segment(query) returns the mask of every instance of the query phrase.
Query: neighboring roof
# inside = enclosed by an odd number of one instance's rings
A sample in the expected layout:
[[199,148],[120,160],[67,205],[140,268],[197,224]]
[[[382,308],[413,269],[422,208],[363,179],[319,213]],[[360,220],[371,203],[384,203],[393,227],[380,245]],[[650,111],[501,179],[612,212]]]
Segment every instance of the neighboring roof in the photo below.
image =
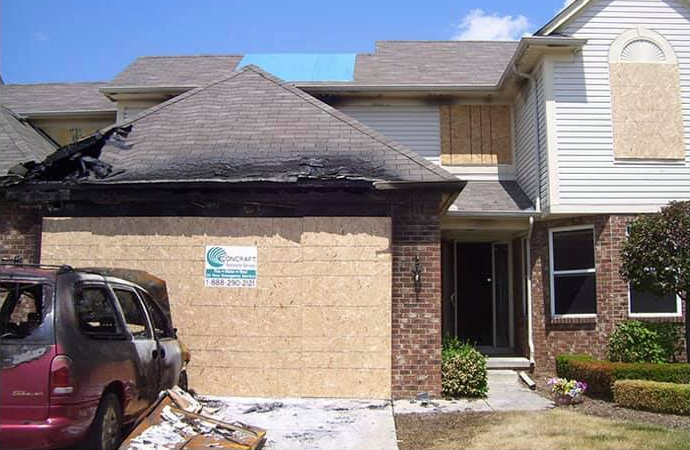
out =
[[348,82],[353,81],[356,54],[352,53],[281,53],[264,54],[246,54],[238,64],[237,70],[249,65],[255,65],[281,79],[287,81],[315,81]]
[[374,84],[378,85],[391,84],[414,85],[459,85],[496,86],[512,58],[518,45],[518,41],[377,41],[375,53],[358,55],[355,70],[354,84]]
[[5,175],[9,169],[21,163],[33,160],[41,160],[54,151],[56,147],[47,139],[38,132],[29,122],[17,115],[7,108],[0,106],[0,175]]
[[19,114],[28,115],[40,113],[69,112],[73,113],[82,112],[116,112],[116,107],[99,90],[106,83],[96,82],[81,82],[75,83],[20,84],[8,84],[0,85],[0,100],[3,105]]
[[531,214],[535,212],[534,206],[527,195],[522,190],[516,181],[469,181],[463,190],[449,209],[450,214],[459,214],[466,215],[476,213],[491,213],[514,214],[518,215],[523,214]]
[[[356,55],[353,81],[340,81],[347,85],[408,85],[493,86],[497,85],[516,50],[519,41],[377,41],[375,53]],[[167,56],[138,58],[113,79],[107,88],[128,86],[149,87],[169,87],[200,86],[225,75],[236,69],[243,57],[239,55],[221,56]],[[313,79],[303,80],[291,79],[287,81],[319,82]],[[262,55],[254,54],[250,62],[255,62]],[[272,71],[270,66],[261,66],[265,71]]]
[[[355,182],[384,187],[398,184],[439,183],[450,189],[459,189],[462,184],[456,177],[288,83],[282,81],[254,66],[250,66],[203,87],[189,91],[141,113],[130,120],[60,150],[29,175],[28,179],[57,181],[74,178],[80,183],[115,184],[148,183],[269,183]],[[76,176],[83,165],[73,159],[76,154],[88,156],[83,162],[95,170]]]
[[159,86],[174,87],[187,86],[198,87],[232,73],[242,58],[242,55],[200,55],[196,56],[149,56],[139,57],[115,77],[107,86]]

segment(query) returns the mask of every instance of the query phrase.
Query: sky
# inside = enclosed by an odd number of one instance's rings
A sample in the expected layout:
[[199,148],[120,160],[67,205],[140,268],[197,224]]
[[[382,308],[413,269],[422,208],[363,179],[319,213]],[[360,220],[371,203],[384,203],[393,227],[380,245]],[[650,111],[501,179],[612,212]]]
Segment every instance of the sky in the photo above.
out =
[[5,83],[28,83],[76,81],[108,81],[139,56],[153,55],[234,54],[292,52],[327,52],[360,53],[373,52],[375,40],[495,40],[516,39],[533,32],[544,24],[564,6],[564,0],[449,0],[435,1],[375,0],[321,1],[224,0],[121,0],[114,2],[103,0],[0,0],[0,73]]

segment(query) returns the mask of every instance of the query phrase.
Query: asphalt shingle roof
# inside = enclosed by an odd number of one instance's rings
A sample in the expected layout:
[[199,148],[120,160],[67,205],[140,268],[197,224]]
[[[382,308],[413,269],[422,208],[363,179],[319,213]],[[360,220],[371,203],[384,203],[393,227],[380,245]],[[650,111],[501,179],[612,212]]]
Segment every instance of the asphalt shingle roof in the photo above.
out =
[[8,170],[18,164],[33,160],[41,160],[54,151],[56,147],[47,139],[40,134],[35,128],[24,119],[20,117],[5,107],[0,106],[0,175],[5,175]]
[[[357,54],[354,72],[354,81],[342,83],[356,85],[360,84],[437,85],[463,85],[492,86],[498,83],[517,47],[519,41],[377,41],[375,54]],[[200,86],[230,73],[242,59],[241,55],[210,56],[159,56],[138,58],[113,79],[109,86]]]
[[100,179],[88,179],[81,182],[115,183],[146,182],[295,182],[309,180],[345,180],[420,182],[459,182],[453,175],[295,87],[278,79],[254,66],[249,66],[205,86],[189,91],[141,113],[130,120],[103,132],[108,136],[99,160],[112,165],[113,175]]
[[511,59],[518,45],[518,41],[378,41],[375,53],[358,55],[355,67],[354,84],[443,85],[496,85]]
[[107,83],[93,82],[86,82],[82,83],[57,83],[35,84],[10,84],[0,85],[0,102],[5,106],[20,114],[28,114],[41,112],[116,111],[115,104],[110,101],[98,90]]
[[450,211],[471,212],[533,212],[535,207],[516,181],[469,181],[463,190],[450,208]]
[[151,56],[139,57],[114,78],[108,85],[112,86],[201,86],[229,74],[234,71],[242,56],[238,55],[202,55],[200,56]]

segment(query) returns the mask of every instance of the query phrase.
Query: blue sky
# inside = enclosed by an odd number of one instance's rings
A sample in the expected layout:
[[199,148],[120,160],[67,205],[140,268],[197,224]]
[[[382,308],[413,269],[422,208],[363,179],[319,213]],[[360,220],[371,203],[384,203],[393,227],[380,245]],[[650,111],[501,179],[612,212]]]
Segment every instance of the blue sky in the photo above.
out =
[[219,54],[261,52],[373,52],[374,41],[386,39],[495,39],[516,38],[533,31],[548,21],[564,5],[564,0],[517,1],[501,0],[407,1],[397,0],[350,0],[346,2],[321,1],[123,0],[116,2],[96,0],[3,0],[0,4],[0,71],[5,83],[28,83],[62,81],[93,81],[110,79],[139,55]]

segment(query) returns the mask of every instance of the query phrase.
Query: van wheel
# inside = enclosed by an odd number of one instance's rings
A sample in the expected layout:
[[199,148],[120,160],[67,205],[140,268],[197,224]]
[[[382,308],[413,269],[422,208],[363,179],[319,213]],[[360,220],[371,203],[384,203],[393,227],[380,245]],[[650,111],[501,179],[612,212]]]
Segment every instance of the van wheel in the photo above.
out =
[[184,371],[184,370],[180,372],[179,380],[178,381],[178,385],[182,390],[187,391],[188,391],[188,379],[186,371]]
[[115,394],[111,393],[107,393],[101,400],[91,429],[91,433],[89,441],[89,449],[98,450],[117,450],[120,443],[121,432],[122,428],[122,415],[119,401]]

